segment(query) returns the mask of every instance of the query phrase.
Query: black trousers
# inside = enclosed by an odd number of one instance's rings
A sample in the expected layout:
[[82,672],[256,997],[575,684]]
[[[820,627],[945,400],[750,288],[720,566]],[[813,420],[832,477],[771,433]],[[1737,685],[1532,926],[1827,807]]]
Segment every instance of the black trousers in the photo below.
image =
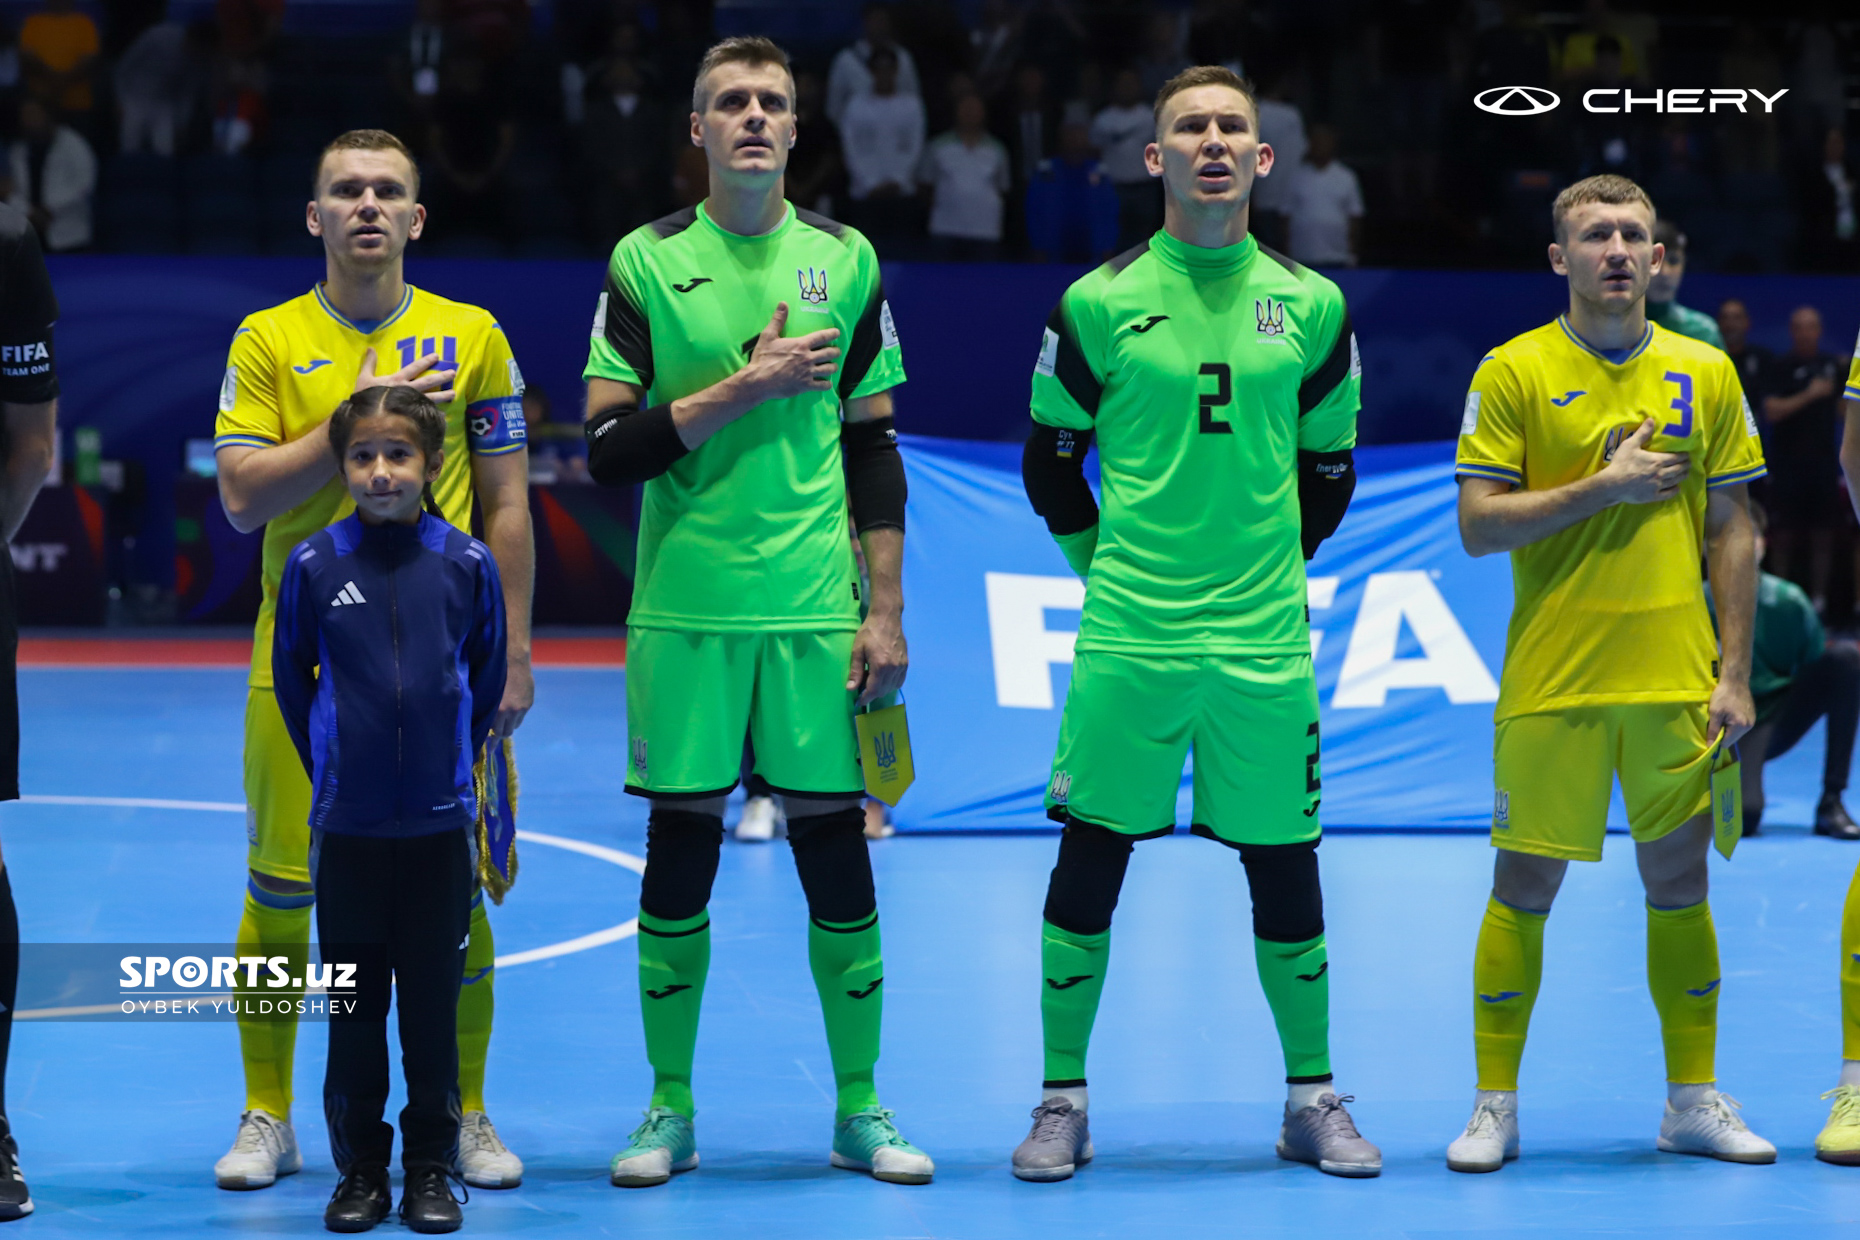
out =
[[1840,794],[1847,786],[1860,718],[1860,649],[1849,643],[1835,643],[1798,673],[1777,713],[1747,734],[1740,745],[1744,812],[1760,814],[1765,804],[1761,773],[1764,762],[1789,752],[1819,719],[1826,717],[1827,723],[1822,795]]
[[460,1120],[456,1018],[472,894],[472,847],[464,829],[408,838],[379,838],[317,832],[312,854],[318,935],[324,963],[356,962],[356,1010],[331,1016],[323,1102],[337,1171],[388,1169],[394,1130],[383,1119],[390,1088],[386,1021],[395,993],[408,1103],[400,1114],[403,1168],[451,1167],[456,1157]]

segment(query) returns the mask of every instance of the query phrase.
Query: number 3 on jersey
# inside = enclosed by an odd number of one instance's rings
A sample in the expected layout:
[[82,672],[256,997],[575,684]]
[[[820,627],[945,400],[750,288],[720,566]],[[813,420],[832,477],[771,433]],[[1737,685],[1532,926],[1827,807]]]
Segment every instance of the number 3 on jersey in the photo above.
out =
[[1663,377],[1667,382],[1675,383],[1680,391],[1669,406],[1679,412],[1679,421],[1663,425],[1660,433],[1677,438],[1686,438],[1692,433],[1694,418],[1694,390],[1693,377],[1686,373],[1667,371]]
[[1231,367],[1225,363],[1203,363],[1198,370],[1201,376],[1211,376],[1215,382],[1215,392],[1202,392],[1198,394],[1199,416],[1199,431],[1204,434],[1230,434],[1234,432],[1231,422],[1214,420],[1213,411],[1230,404],[1232,400]]

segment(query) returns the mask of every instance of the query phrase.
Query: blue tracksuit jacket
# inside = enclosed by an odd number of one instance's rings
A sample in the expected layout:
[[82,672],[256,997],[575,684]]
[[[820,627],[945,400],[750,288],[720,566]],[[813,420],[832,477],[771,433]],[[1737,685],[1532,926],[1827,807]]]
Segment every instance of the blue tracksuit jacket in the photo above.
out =
[[367,525],[353,515],[298,544],[285,563],[277,606],[273,654],[275,695],[284,720],[310,776],[313,792],[310,825],[317,830],[372,836],[416,836],[464,826],[476,820],[473,767],[503,694],[506,675],[505,618],[500,579],[486,546],[428,512],[416,524]]

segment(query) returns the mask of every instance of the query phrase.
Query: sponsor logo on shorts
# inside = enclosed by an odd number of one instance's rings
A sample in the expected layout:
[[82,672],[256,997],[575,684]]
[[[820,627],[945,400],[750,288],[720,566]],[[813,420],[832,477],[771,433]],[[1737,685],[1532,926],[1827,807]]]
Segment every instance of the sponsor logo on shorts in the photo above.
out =
[[647,738],[633,738],[631,745],[631,756],[632,766],[642,779],[646,777],[648,766],[648,745]]
[[1509,792],[1503,789],[1497,789],[1495,794],[1493,822],[1495,829],[1509,829]]
[[1068,801],[1071,782],[1071,778],[1068,772],[1062,770],[1055,772],[1050,783],[1048,793],[1050,799],[1057,803],[1064,804]]

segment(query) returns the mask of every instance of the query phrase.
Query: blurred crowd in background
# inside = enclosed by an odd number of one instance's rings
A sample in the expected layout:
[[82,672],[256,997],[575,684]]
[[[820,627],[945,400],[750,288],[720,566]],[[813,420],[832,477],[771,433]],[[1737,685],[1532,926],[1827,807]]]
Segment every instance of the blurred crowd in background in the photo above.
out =
[[[1254,81],[1278,167],[1256,192],[1257,229],[1267,241],[1313,265],[1530,266],[1540,263],[1550,200],[1565,183],[1601,171],[1642,180],[1664,213],[1686,222],[1695,264],[1715,270],[1860,270],[1851,121],[1860,105],[1860,9],[1831,0],[1752,9],[1727,3],[1531,3],[1526,0],[928,0],[863,6],[848,0],[14,0],[0,2],[0,118],[9,147],[6,194],[32,211],[53,251],[301,253],[309,156],[342,128],[389,127],[420,151],[433,221],[428,250],[465,256],[603,254],[625,230],[704,196],[705,165],[687,138],[691,76],[704,47],[724,33],[771,33],[794,53],[801,132],[788,185],[793,200],[865,228],[886,258],[1083,261],[1119,250],[1158,225],[1161,196],[1142,163],[1155,88],[1189,63],[1227,63]],[[1674,115],[1650,107],[1598,115],[1576,105],[1585,89],[1727,86],[1784,94],[1773,110]],[[1565,105],[1536,119],[1491,116],[1471,106],[1477,91],[1511,84],[1557,89]]]

